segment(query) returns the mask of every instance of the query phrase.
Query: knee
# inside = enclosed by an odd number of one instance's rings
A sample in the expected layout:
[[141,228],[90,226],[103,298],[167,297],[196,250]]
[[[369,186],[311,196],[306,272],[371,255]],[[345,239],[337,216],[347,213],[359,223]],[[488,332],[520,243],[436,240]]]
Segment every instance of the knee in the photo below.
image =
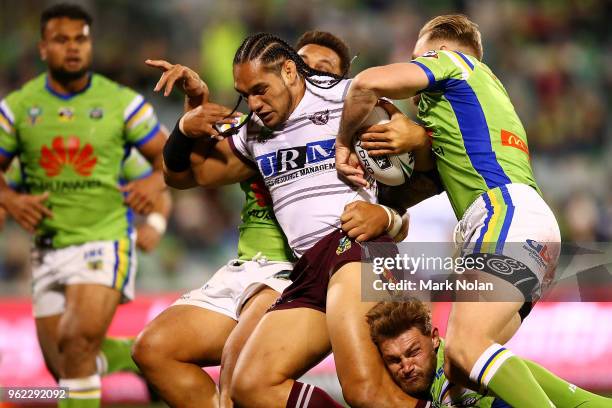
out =
[[[248,366],[244,366],[239,362],[232,376],[230,388],[230,395],[233,402],[238,406],[256,406],[260,405],[270,398],[274,398],[274,386],[284,381],[274,381],[270,373],[264,375],[265,370],[259,370],[258,367],[252,365]],[[279,395],[278,398],[280,399],[283,397]]]
[[58,347],[59,351],[62,355],[77,359],[86,356],[95,355],[99,350],[102,338],[101,340],[97,334],[91,333],[86,330],[79,330],[75,328],[69,327],[60,331],[58,341]]
[[239,406],[244,406],[248,405],[249,401],[255,402],[263,387],[256,377],[244,375],[242,372],[238,370],[234,372],[230,387],[230,395],[233,402]]
[[149,328],[145,328],[137,337],[132,348],[132,358],[141,370],[146,371],[146,370],[157,366],[169,352],[169,345],[166,336],[155,329]]

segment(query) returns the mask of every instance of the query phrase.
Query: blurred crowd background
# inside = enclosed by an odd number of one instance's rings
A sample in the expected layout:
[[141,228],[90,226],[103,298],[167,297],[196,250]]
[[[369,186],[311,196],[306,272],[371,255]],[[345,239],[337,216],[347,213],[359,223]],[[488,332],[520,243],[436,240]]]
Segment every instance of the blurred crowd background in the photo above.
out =
[[[612,9],[605,0],[502,0],[498,1],[462,0],[396,0],[263,0],[259,1],[167,0],[132,1],[120,0],[79,1],[93,14],[94,70],[144,94],[154,105],[162,122],[172,129],[182,107],[182,98],[176,94],[166,98],[151,92],[160,74],[143,63],[146,58],[162,58],[195,68],[207,82],[216,101],[231,105],[236,97],[232,87],[231,62],[234,52],[246,34],[261,31],[273,32],[293,43],[304,31],[312,29],[327,30],[345,39],[356,57],[351,76],[369,66],[409,60],[420,27],[432,16],[452,12],[464,12],[480,25],[484,42],[484,59],[505,85],[527,130],[533,165],[539,184],[561,223],[564,241],[607,241],[612,237],[612,130],[609,103],[612,84],[612,43],[609,24],[612,19]],[[157,252],[140,257],[139,285],[140,291],[179,291],[201,285],[213,271],[235,255],[239,214],[244,199],[237,187],[215,190],[172,191],[175,202],[168,232]],[[0,0],[0,95],[4,96],[44,70],[37,51],[40,11],[53,2],[28,0]],[[0,295],[29,295],[29,237],[10,221],[0,235]]]

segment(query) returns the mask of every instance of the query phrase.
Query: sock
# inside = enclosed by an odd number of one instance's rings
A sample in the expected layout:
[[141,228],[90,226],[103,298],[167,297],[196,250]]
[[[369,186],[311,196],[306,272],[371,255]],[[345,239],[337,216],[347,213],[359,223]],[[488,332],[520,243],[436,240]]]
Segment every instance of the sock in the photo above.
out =
[[97,371],[99,375],[104,375],[116,372],[125,371],[140,374],[140,371],[131,356],[131,349],[135,339],[112,338],[108,337],[103,340],[100,352],[96,358]]
[[530,408],[554,408],[555,406],[538,383],[525,363],[499,344],[493,344],[479,357],[470,374],[470,379],[493,392],[497,396],[513,407]]
[[315,386],[295,381],[291,390],[287,403],[286,408],[342,408],[343,406],[339,404],[321,389]]
[[599,408],[612,407],[612,399],[607,398],[591,393],[576,386],[558,377],[538,364],[528,360],[523,360],[537,381],[552,401],[559,407],[570,407]]
[[100,408],[101,390],[101,380],[100,375],[96,374],[88,377],[72,379],[60,379],[58,387],[67,388],[68,397],[64,399],[60,399],[58,405],[59,408]]

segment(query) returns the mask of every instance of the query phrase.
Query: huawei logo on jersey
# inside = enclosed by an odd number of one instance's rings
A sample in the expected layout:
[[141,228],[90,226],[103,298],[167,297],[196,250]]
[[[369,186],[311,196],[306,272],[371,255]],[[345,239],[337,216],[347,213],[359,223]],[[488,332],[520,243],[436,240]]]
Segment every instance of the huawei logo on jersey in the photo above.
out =
[[271,205],[272,201],[270,194],[268,190],[262,180],[257,180],[251,184],[251,188],[255,196],[258,206],[265,207]]
[[59,175],[65,166],[72,166],[75,172],[82,176],[90,176],[97,162],[97,157],[94,156],[94,148],[88,143],[81,147],[80,140],[77,136],[70,136],[66,138],[58,136],[53,139],[50,148],[45,145],[41,148],[41,157],[39,163],[45,171],[47,176],[52,177]]

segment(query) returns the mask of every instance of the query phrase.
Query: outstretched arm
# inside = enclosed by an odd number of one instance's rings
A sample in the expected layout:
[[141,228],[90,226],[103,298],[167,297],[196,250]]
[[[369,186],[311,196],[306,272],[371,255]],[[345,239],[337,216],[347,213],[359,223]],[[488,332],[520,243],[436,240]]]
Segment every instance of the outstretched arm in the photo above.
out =
[[185,112],[174,129],[164,147],[164,177],[168,185],[180,189],[191,188],[197,186],[212,187],[241,181],[255,174],[255,169],[242,162],[232,150],[227,139],[218,141],[213,138],[220,138],[220,134],[215,128],[215,124],[235,124],[240,113],[231,111],[228,107],[209,102],[209,94],[208,87],[193,70],[179,64],[172,64],[163,60],[146,60],[147,65],[160,69],[163,73],[155,88],[155,92],[164,89],[164,95],[168,96],[176,85],[186,95]]
[[349,165],[349,158],[352,147],[352,139],[367,116],[375,106],[379,98],[384,97],[395,99],[403,99],[413,96],[419,91],[427,87],[429,83],[429,79],[423,70],[415,64],[409,63],[399,63],[367,69],[355,77],[350,86],[345,102],[338,136],[336,142],[336,167],[339,174],[359,184],[363,184],[359,179],[360,174],[355,168]]

